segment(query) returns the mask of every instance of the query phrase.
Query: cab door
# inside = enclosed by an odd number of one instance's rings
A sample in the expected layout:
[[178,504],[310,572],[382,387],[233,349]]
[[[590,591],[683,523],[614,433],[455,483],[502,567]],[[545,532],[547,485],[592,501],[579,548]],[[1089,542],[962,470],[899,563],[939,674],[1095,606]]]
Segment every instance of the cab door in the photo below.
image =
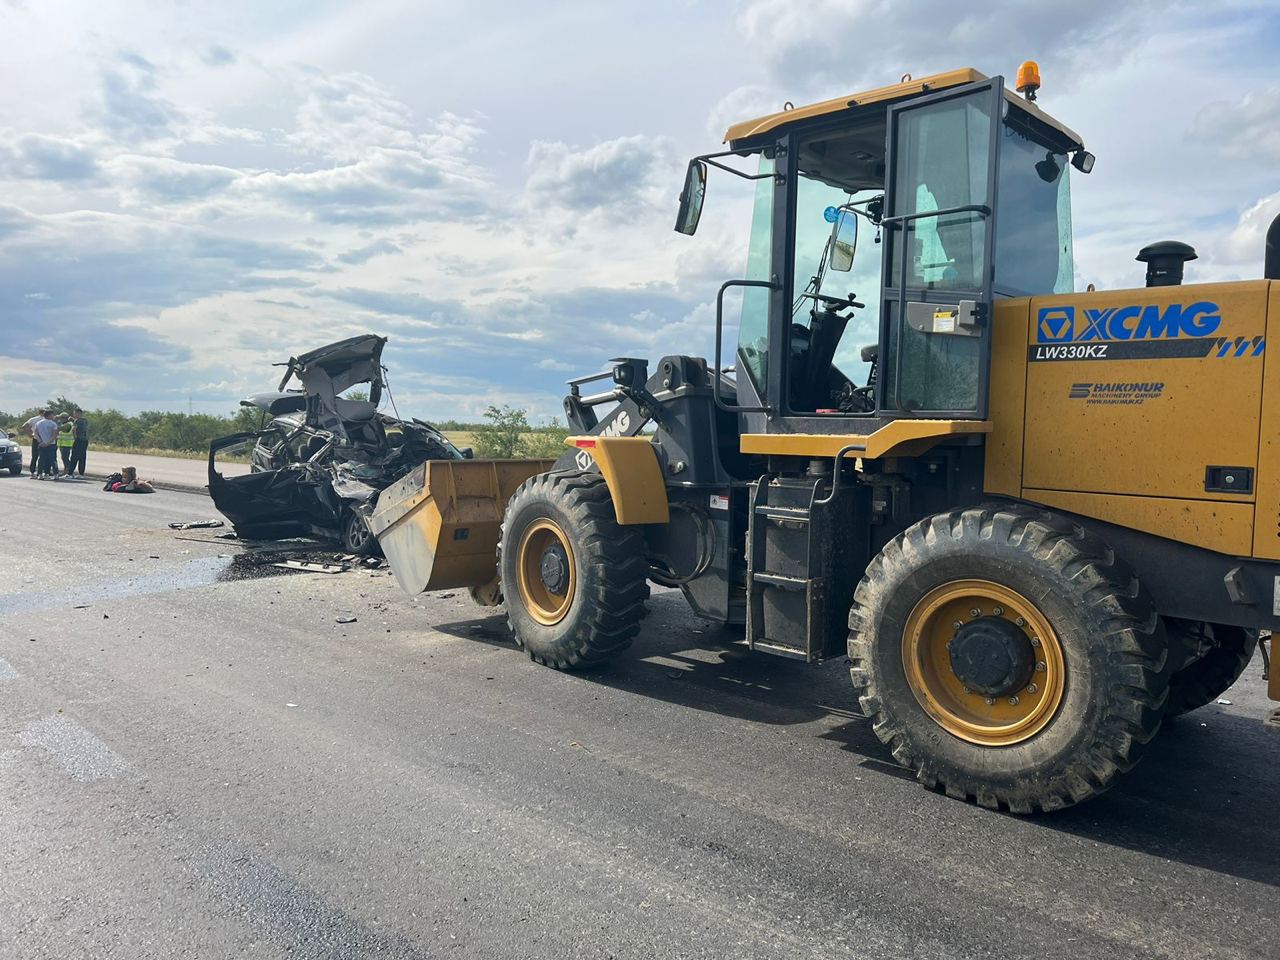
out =
[[999,132],[1002,128],[1003,79],[998,77],[890,107],[888,118],[886,206],[881,325],[882,362],[878,402],[880,415],[985,420],[991,340],[990,334]]

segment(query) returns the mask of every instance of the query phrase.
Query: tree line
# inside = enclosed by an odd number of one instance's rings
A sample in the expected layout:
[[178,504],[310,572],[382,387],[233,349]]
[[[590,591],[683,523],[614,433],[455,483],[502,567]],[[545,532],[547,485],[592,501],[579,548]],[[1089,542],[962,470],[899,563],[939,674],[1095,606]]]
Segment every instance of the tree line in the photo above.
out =
[[[230,415],[165,411],[144,411],[130,416],[116,409],[89,409],[62,394],[43,405],[16,412],[0,411],[0,429],[16,434],[19,426],[45,409],[65,414],[80,406],[89,422],[92,445],[139,449],[152,449],[186,453],[205,453],[213,439],[235,433],[258,430],[262,414],[257,409],[242,407]],[[535,427],[530,425],[526,411],[508,406],[489,407],[483,423],[448,420],[433,424],[446,433],[464,432],[470,435],[475,455],[482,458],[539,457],[560,455],[567,429],[556,423]]]

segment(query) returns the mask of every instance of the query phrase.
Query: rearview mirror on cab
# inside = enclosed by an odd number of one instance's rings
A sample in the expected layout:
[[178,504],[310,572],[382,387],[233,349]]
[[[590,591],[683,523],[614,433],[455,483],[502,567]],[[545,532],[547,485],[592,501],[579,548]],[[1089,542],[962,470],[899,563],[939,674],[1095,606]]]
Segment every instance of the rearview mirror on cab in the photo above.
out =
[[675,230],[686,235],[693,235],[696,231],[699,222],[704,200],[707,176],[707,166],[702,160],[691,160],[688,166],[684,186],[681,194]]
[[856,249],[858,227],[857,216],[849,209],[840,209],[837,213],[832,232],[829,260],[829,269],[839,272],[849,272],[852,266]]

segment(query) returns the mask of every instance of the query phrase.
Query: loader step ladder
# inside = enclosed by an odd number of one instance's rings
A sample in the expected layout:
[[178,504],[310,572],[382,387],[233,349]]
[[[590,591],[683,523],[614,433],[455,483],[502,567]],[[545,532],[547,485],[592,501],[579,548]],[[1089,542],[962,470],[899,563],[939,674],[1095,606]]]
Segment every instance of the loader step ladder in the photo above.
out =
[[825,481],[809,479],[786,479],[764,476],[752,486],[749,502],[747,565],[748,602],[746,635],[749,648],[815,663],[832,654],[831,619],[831,534],[824,507],[818,506],[820,523],[813,524],[815,500],[825,496],[829,487]]

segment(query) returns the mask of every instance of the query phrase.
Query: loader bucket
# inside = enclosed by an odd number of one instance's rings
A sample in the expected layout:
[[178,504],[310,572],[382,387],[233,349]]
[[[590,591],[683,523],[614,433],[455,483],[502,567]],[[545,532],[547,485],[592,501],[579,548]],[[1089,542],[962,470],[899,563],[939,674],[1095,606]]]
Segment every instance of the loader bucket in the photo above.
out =
[[434,460],[425,462],[379,495],[369,522],[401,589],[411,595],[430,590],[483,586],[496,580],[496,553],[505,505],[521,483],[532,476],[549,470],[554,460]]

